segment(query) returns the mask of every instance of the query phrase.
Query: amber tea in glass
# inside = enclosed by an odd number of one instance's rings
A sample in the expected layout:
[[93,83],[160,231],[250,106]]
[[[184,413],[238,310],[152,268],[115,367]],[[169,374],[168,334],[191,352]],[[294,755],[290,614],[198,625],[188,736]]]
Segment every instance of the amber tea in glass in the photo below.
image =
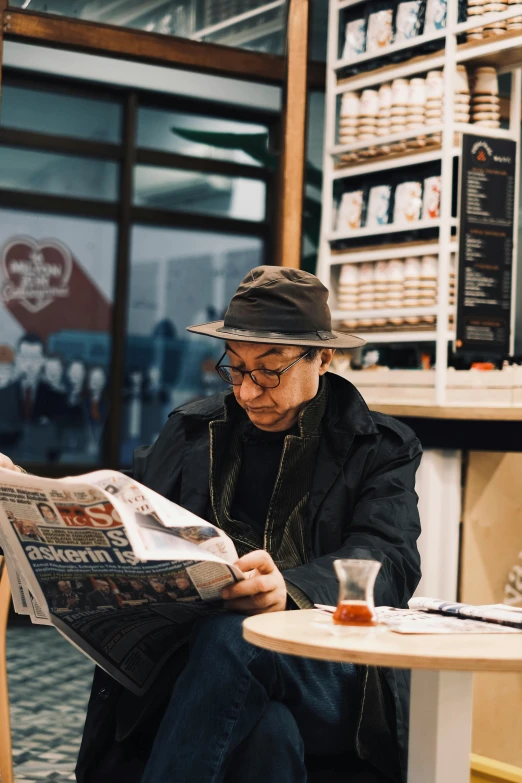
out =
[[339,582],[339,598],[337,607],[333,617],[334,624],[345,626],[373,626],[377,624],[374,601],[374,587],[376,578],[381,566],[380,562],[373,560],[341,559],[333,561]]

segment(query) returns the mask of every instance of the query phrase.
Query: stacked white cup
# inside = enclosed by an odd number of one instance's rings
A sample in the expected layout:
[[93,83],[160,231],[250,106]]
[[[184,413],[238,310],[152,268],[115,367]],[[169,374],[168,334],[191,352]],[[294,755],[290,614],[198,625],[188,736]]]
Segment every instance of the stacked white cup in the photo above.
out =
[[474,75],[472,94],[472,121],[473,123],[486,128],[496,128],[500,127],[500,105],[498,79],[496,69],[492,67],[480,67],[475,70]]
[[[374,309],[375,299],[374,300],[375,288],[375,269],[374,264],[368,262],[360,265],[359,282],[359,308],[361,311]],[[373,319],[369,318],[364,318],[360,320],[360,326],[374,326]]]
[[[406,120],[406,127],[407,131],[424,129],[426,121],[426,79],[420,78],[412,78],[409,83],[408,100],[408,112]],[[412,147],[422,147],[426,145],[426,134],[421,134],[416,137],[408,139],[407,146]]]
[[359,268],[357,264],[344,264],[341,269],[339,280],[337,296],[337,305],[339,310],[354,311],[358,310],[359,302],[358,298],[359,292]]
[[[409,83],[407,79],[398,78],[393,81],[391,86],[392,92],[392,101],[390,111],[390,134],[402,134],[405,132],[408,113]],[[399,152],[406,149],[406,145],[404,141],[398,141],[390,145],[390,149],[395,152]]]
[[[391,122],[392,94],[392,89],[391,84],[382,84],[378,92],[378,105],[377,128],[376,132],[378,137],[385,137],[390,134]],[[385,153],[391,152],[389,145],[381,145],[379,150]]]
[[[419,307],[421,269],[421,263],[419,257],[409,257],[405,259],[404,292],[403,307]],[[406,323],[413,325],[418,325],[421,319],[417,316],[407,316],[405,319]]]
[[[421,267],[421,274],[419,284],[419,306],[424,307],[434,307],[437,302],[437,288],[438,266],[438,260],[437,256],[430,255],[422,256]],[[422,321],[426,323],[434,323],[436,319],[434,315],[430,316],[423,316]]]

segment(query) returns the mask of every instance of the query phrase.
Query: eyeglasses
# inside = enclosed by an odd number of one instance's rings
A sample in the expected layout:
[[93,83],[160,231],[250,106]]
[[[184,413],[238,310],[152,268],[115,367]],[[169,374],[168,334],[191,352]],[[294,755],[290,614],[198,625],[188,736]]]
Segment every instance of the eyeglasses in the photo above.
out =
[[258,368],[251,371],[243,370],[227,365],[221,365],[220,363],[226,355],[226,351],[218,362],[215,368],[221,378],[226,382],[234,386],[240,386],[243,382],[245,375],[249,375],[252,381],[257,385],[263,388],[277,388],[280,384],[280,377],[310,353],[312,349],[310,349],[304,353],[300,355],[297,359],[284,369],[279,371],[262,369]]

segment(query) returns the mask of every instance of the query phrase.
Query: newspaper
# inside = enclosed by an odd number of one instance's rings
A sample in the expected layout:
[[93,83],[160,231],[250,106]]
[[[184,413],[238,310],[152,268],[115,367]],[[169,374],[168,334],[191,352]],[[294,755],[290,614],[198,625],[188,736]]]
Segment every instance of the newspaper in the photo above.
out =
[[[447,614],[441,614],[440,609],[430,608],[436,604],[453,607],[465,607],[470,610],[487,609],[489,614],[493,611],[502,613],[505,609],[513,615],[513,608],[502,605],[493,605],[486,607],[478,607],[461,604],[452,604],[434,599],[419,598],[410,600],[408,609],[403,609],[384,606],[376,607],[377,623],[387,626],[390,631],[403,634],[478,634],[519,633],[522,629],[522,611],[518,610],[519,616],[515,613],[513,620],[510,624],[490,620],[478,619],[478,615],[473,614],[465,615],[451,611]],[[331,616],[336,611],[334,606],[314,604],[316,610],[322,614]]]
[[473,605],[461,603],[454,603],[432,598],[419,597],[410,599],[409,604],[410,609],[441,615],[448,619],[453,618],[458,621],[471,620],[481,622],[482,626],[486,623],[514,629],[522,630],[522,608],[502,604],[480,605]]
[[16,612],[29,615],[33,622],[55,626],[66,638],[136,695],[145,692],[173,652],[186,642],[195,619],[221,610],[221,589],[246,577],[234,564],[238,557],[233,542],[219,529],[119,472],[103,470],[80,476],[54,480],[0,469],[0,545],[4,551]]

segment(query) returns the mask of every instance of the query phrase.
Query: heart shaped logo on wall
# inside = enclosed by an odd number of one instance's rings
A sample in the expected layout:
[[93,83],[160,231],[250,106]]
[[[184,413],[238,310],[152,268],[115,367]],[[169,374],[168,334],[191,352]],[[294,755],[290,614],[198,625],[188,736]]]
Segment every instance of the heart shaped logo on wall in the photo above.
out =
[[10,239],[3,248],[1,255],[1,266],[4,278],[1,296],[5,303],[16,301],[31,313],[37,313],[44,309],[57,299],[70,296],[69,281],[72,269],[72,257],[67,247],[56,240],[46,239],[38,241],[30,237],[23,236]]

